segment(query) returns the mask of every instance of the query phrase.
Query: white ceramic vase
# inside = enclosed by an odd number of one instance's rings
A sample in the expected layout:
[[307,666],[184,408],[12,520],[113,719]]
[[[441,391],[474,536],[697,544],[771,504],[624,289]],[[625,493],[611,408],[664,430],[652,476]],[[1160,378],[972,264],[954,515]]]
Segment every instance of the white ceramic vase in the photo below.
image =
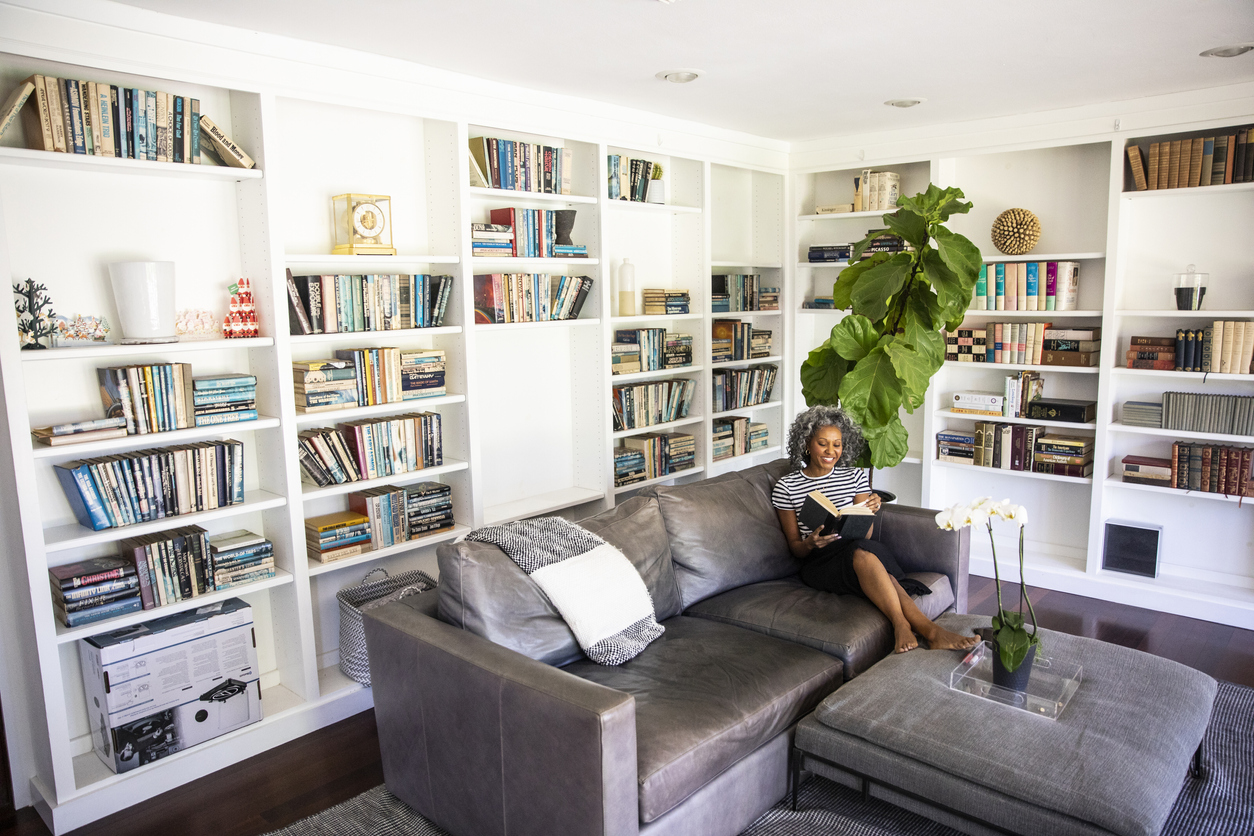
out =
[[176,339],[175,315],[175,262],[117,262],[108,265],[119,320],[124,341],[172,341]]

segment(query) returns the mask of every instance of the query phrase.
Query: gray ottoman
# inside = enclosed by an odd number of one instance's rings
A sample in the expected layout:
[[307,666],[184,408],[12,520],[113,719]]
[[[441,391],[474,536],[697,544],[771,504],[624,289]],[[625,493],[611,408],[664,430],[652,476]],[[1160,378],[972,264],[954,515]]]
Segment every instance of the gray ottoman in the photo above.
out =
[[[1208,724],[1216,689],[1214,679],[1179,663],[1098,641],[1043,630],[1044,655],[1070,659],[1084,666],[1083,681],[1059,720],[1050,720],[948,689],[949,674],[961,660],[960,653],[920,650],[888,657],[829,696],[796,728],[794,770],[806,769],[970,834],[1012,833],[1039,836],[1082,834],[1155,836],[1164,824]],[[989,624],[988,617],[948,614],[938,621],[950,630],[964,633]]]

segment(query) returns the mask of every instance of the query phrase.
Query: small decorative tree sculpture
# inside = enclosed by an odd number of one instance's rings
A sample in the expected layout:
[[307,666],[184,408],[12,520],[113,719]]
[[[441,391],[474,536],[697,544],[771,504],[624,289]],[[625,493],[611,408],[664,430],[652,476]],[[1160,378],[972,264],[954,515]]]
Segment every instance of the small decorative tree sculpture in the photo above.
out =
[[22,349],[43,349],[52,347],[41,344],[39,340],[51,337],[57,330],[56,315],[45,285],[35,283],[29,277],[24,284],[18,283],[13,285],[13,291],[19,298],[14,302],[18,320],[18,331],[22,338]]

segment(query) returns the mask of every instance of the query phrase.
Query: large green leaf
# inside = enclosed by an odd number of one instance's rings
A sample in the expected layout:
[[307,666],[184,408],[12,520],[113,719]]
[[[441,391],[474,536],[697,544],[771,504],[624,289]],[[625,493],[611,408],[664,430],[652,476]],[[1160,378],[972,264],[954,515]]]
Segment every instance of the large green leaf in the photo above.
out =
[[901,290],[909,278],[913,260],[909,253],[898,253],[887,260],[877,264],[863,272],[852,294],[853,310],[873,321],[883,319],[888,310],[890,299]]
[[860,361],[876,346],[880,339],[880,334],[869,319],[858,314],[849,314],[831,329],[829,343],[841,357],[854,363]]
[[884,348],[877,346],[846,374],[840,386],[840,403],[863,426],[881,426],[888,423],[897,413],[903,398],[902,385]]
[[931,328],[924,327],[916,320],[907,316],[901,339],[912,346],[917,350],[928,365],[927,377],[930,379],[943,365],[945,352],[944,339],[941,334]]
[[886,344],[884,349],[891,362],[897,377],[901,383],[907,411],[911,412],[923,404],[926,391],[931,377],[935,370],[932,355],[925,349],[921,351],[901,338],[897,338]]
[[912,197],[902,197],[897,204],[927,218],[930,223],[942,223],[953,214],[970,212],[971,204],[961,202],[964,195],[961,189],[953,186],[942,190],[934,184],[929,184],[927,190]]
[[810,352],[807,359],[801,364],[800,375],[802,386],[802,393],[809,407],[820,404],[833,405],[839,403],[839,390],[848,368],[849,363],[832,349],[830,342],[825,342]]
[[892,214],[884,216],[884,220],[890,230],[915,247],[920,248],[928,242],[929,234],[927,221],[923,216],[912,210],[903,208]]
[[927,280],[923,278],[914,280],[910,289],[905,313],[902,320],[902,327],[907,327],[911,321],[916,322],[923,329],[934,331],[944,325],[944,319],[938,299]]
[[[1021,627],[1005,624],[995,634],[998,649],[1003,666],[1009,671],[1015,671],[1024,660],[1028,652],[1031,643],[1029,634]],[[1010,613],[1003,613],[1004,617]]]
[[870,465],[881,469],[897,466],[908,453],[908,433],[897,414],[885,426],[871,429],[864,429],[864,433],[870,453]]
[[929,248],[923,255],[923,271],[926,278],[931,283],[937,294],[940,306],[940,313],[948,329],[956,328],[961,322],[971,302],[971,288],[964,289],[965,283],[951,271],[934,249]]
[[934,235],[937,251],[947,267],[965,283],[969,281],[973,287],[982,263],[982,257],[978,248],[967,237],[951,232],[943,226],[937,226]]
[[856,261],[842,270],[833,286],[833,301],[835,310],[849,310],[852,306],[852,294],[860,277],[865,271],[890,258],[892,254],[878,253],[865,260]]

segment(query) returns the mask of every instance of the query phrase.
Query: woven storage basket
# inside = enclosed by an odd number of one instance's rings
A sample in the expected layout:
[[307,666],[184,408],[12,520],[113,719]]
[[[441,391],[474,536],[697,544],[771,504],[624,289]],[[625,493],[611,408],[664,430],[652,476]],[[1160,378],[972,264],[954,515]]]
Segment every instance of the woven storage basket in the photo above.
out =
[[[340,616],[339,640],[340,668],[346,676],[367,687],[371,685],[363,618],[363,612],[407,596],[435,589],[437,582],[421,571],[410,571],[391,576],[385,569],[377,568],[367,574],[359,584],[343,588],[336,593]],[[370,579],[377,573],[382,573],[382,578]]]

